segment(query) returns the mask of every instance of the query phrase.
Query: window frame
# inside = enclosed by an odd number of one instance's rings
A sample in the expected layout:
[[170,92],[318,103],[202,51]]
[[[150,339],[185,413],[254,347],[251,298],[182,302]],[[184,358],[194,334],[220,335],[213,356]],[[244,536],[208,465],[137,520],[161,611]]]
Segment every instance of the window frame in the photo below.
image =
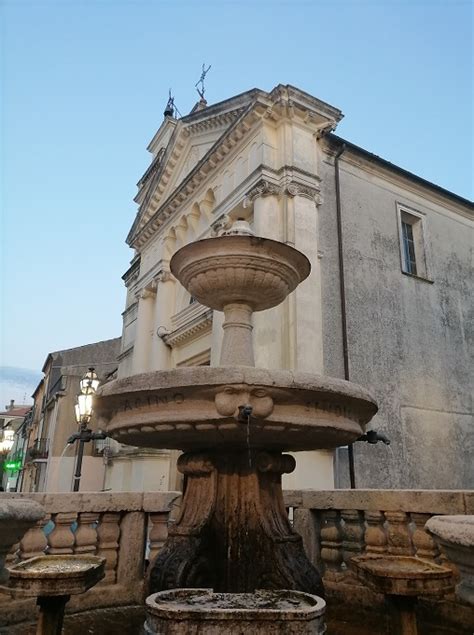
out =
[[[428,243],[426,214],[401,203],[396,203],[397,215],[397,220],[399,243],[400,265],[402,274],[421,280],[432,283],[430,256]],[[416,274],[409,270],[411,267],[407,265],[405,254],[405,242],[403,228],[403,223],[411,225],[412,229]],[[409,223],[407,217],[414,219],[413,222]],[[417,232],[417,237],[414,236]]]

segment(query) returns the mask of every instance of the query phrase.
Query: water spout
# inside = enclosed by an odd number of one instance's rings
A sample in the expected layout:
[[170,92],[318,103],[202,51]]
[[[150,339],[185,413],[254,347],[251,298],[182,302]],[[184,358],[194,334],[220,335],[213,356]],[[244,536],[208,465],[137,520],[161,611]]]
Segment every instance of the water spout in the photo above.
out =
[[387,436],[382,433],[375,430],[369,430],[358,438],[357,441],[365,441],[371,444],[375,444],[381,441],[386,445],[390,445],[391,441]]

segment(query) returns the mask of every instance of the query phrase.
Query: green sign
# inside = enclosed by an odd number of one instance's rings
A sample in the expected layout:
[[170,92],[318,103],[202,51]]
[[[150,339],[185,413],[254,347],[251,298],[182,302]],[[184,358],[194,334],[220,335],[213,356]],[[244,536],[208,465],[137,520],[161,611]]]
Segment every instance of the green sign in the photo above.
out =
[[7,462],[4,464],[5,469],[7,469],[15,472],[20,470],[21,466],[21,462],[22,461],[18,460],[17,461],[13,461]]

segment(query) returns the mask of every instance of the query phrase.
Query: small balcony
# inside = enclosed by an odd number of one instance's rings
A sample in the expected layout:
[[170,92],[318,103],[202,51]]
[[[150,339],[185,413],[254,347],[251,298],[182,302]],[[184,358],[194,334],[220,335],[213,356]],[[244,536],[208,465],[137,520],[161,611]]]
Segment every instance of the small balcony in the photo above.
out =
[[29,461],[44,460],[48,458],[49,446],[49,438],[38,438],[34,440],[33,445],[29,447],[26,453],[26,460]]

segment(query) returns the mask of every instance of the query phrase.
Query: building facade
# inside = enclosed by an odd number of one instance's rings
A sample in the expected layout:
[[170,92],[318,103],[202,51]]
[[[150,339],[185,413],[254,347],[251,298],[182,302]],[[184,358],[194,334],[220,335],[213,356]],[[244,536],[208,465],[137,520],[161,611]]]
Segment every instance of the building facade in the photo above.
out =
[[[34,404],[31,419],[24,433],[26,438],[23,464],[19,481],[19,490],[25,492],[63,492],[72,491],[73,479],[78,443],[67,445],[68,438],[78,430],[74,410],[80,380],[89,367],[94,367],[99,378],[103,383],[118,367],[117,358],[120,346],[120,338],[108,340],[48,354],[42,370],[44,375],[33,394]],[[91,442],[85,444],[80,485],[80,491],[102,491],[105,487],[105,467],[106,459],[103,455],[104,445]],[[100,423],[93,418],[88,426],[94,430],[98,429]]]
[[30,419],[32,414],[32,409],[31,405],[15,405],[13,398],[3,412],[0,412],[0,483],[1,491],[17,491],[19,478],[24,455],[25,436],[21,433]]
[[[391,439],[391,446],[354,444],[356,486],[375,488],[473,488],[474,467],[468,456],[473,446],[472,396],[469,386],[469,342],[472,337],[469,298],[472,293],[472,203],[418,177],[334,135],[341,111],[291,86],[279,85],[269,93],[255,89],[209,107],[201,100],[189,115],[177,120],[168,113],[148,147],[153,161],[138,184],[138,212],[127,239],[136,254],[123,278],[127,289],[118,377],[189,365],[217,365],[222,337],[222,314],[199,305],[171,275],[168,264],[174,252],[189,242],[217,234],[239,218],[250,221],[256,234],[288,243],[303,252],[311,260],[311,274],[281,306],[254,315],[255,365],[272,369],[285,368],[349,379],[371,390],[381,407],[372,425]],[[299,453],[297,471],[284,482],[287,487],[325,488],[348,485],[347,450]],[[157,478],[167,488],[175,488],[174,455],[169,453],[171,470],[167,484],[161,466],[148,488],[158,488]],[[135,474],[146,469],[151,475],[153,458],[142,454],[132,469]],[[115,466],[114,489],[122,489],[124,468]]]

